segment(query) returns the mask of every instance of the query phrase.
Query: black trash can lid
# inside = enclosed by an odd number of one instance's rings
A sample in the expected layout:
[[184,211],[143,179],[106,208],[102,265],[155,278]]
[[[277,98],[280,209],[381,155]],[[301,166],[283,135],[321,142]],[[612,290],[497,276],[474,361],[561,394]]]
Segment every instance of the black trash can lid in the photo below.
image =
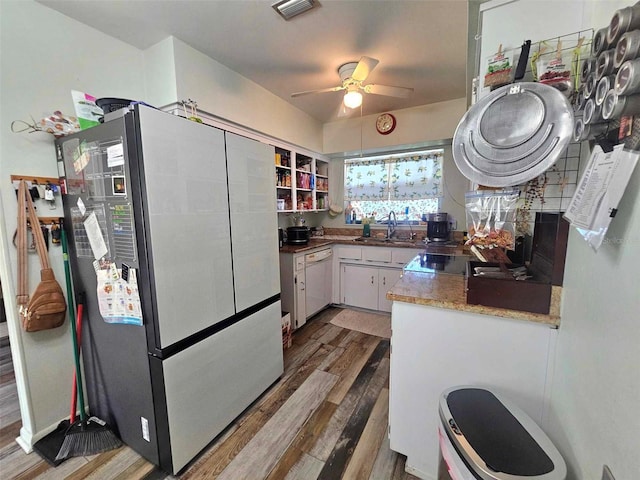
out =
[[505,399],[500,399],[493,393],[487,390],[478,388],[459,388],[449,390],[444,393],[440,405],[440,414],[448,434],[456,447],[464,455],[467,462],[478,473],[494,472],[498,475],[483,476],[479,478],[501,478],[500,473],[525,478],[565,479],[566,467],[560,455],[545,434],[527,415]]

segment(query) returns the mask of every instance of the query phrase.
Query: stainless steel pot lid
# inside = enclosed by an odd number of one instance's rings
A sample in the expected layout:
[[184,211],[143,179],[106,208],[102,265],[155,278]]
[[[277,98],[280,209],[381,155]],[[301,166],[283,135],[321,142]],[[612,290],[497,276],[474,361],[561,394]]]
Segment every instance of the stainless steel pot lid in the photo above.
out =
[[571,138],[573,130],[573,116],[570,102],[561,92],[553,87],[538,83],[526,82],[501,87],[481,99],[467,111],[458,125],[453,140],[453,154],[456,165],[465,177],[478,184],[495,187],[515,186],[535,178],[552,166],[563,152]]

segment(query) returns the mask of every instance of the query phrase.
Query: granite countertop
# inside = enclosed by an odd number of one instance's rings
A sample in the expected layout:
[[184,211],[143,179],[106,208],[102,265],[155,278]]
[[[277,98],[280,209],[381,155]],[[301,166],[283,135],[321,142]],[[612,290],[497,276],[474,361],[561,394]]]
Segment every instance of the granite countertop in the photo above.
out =
[[402,240],[386,241],[381,239],[377,239],[373,237],[362,240],[361,236],[339,235],[326,235],[317,237],[311,237],[307,244],[293,245],[286,244],[278,250],[281,253],[298,253],[307,251],[328,245],[339,244],[365,247],[370,246],[394,248],[409,248],[424,249],[426,244],[421,240]]
[[[389,300],[496,316],[545,324],[558,327],[560,323],[560,313],[561,287],[553,286],[551,297],[550,314],[542,314],[468,304],[466,302],[466,293],[465,276],[457,275],[411,272],[404,272],[400,279],[386,295]],[[357,246],[374,246],[424,249],[429,253],[451,254],[458,255],[466,253],[460,242],[457,247],[439,246],[432,244],[425,244],[422,240],[389,242],[372,237],[363,242],[355,240],[361,238],[359,231],[351,229],[325,229],[325,236],[311,237],[308,244],[302,245],[285,245],[280,249],[280,253],[294,254],[309,251],[321,247],[337,244]]]
[[428,273],[406,272],[387,294],[389,300],[468,312],[529,321],[556,326],[560,326],[560,311],[561,287],[552,286],[550,313],[546,315],[521,311],[467,304],[466,297],[465,277],[461,275],[433,274]]

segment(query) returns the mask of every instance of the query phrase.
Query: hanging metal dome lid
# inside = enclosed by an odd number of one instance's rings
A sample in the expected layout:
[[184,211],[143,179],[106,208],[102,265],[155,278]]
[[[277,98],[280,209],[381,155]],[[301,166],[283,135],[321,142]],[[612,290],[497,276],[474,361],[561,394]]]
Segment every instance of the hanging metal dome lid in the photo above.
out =
[[453,154],[455,163],[464,176],[478,184],[494,187],[504,187],[518,185],[537,177],[553,165],[564,151],[572,136],[573,128],[573,115],[571,105],[563,93],[553,87],[539,83],[523,82],[499,88],[482,98],[467,111],[459,123],[453,138]]

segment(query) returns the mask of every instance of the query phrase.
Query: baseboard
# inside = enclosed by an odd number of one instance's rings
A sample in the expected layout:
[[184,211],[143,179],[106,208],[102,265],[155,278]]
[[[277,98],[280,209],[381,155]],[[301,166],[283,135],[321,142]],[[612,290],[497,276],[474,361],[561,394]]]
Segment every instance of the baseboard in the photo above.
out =
[[26,454],[30,454],[33,450],[33,444],[36,442],[33,440],[33,436],[30,431],[29,433],[23,426],[20,430],[20,436],[16,438],[16,441],[21,448],[23,449]]
[[28,454],[33,451],[33,445],[38,441],[56,429],[61,421],[68,420],[68,416],[59,420],[59,421],[40,431],[34,434],[30,432],[23,427],[20,430],[20,436],[16,438],[16,441],[23,450]]

